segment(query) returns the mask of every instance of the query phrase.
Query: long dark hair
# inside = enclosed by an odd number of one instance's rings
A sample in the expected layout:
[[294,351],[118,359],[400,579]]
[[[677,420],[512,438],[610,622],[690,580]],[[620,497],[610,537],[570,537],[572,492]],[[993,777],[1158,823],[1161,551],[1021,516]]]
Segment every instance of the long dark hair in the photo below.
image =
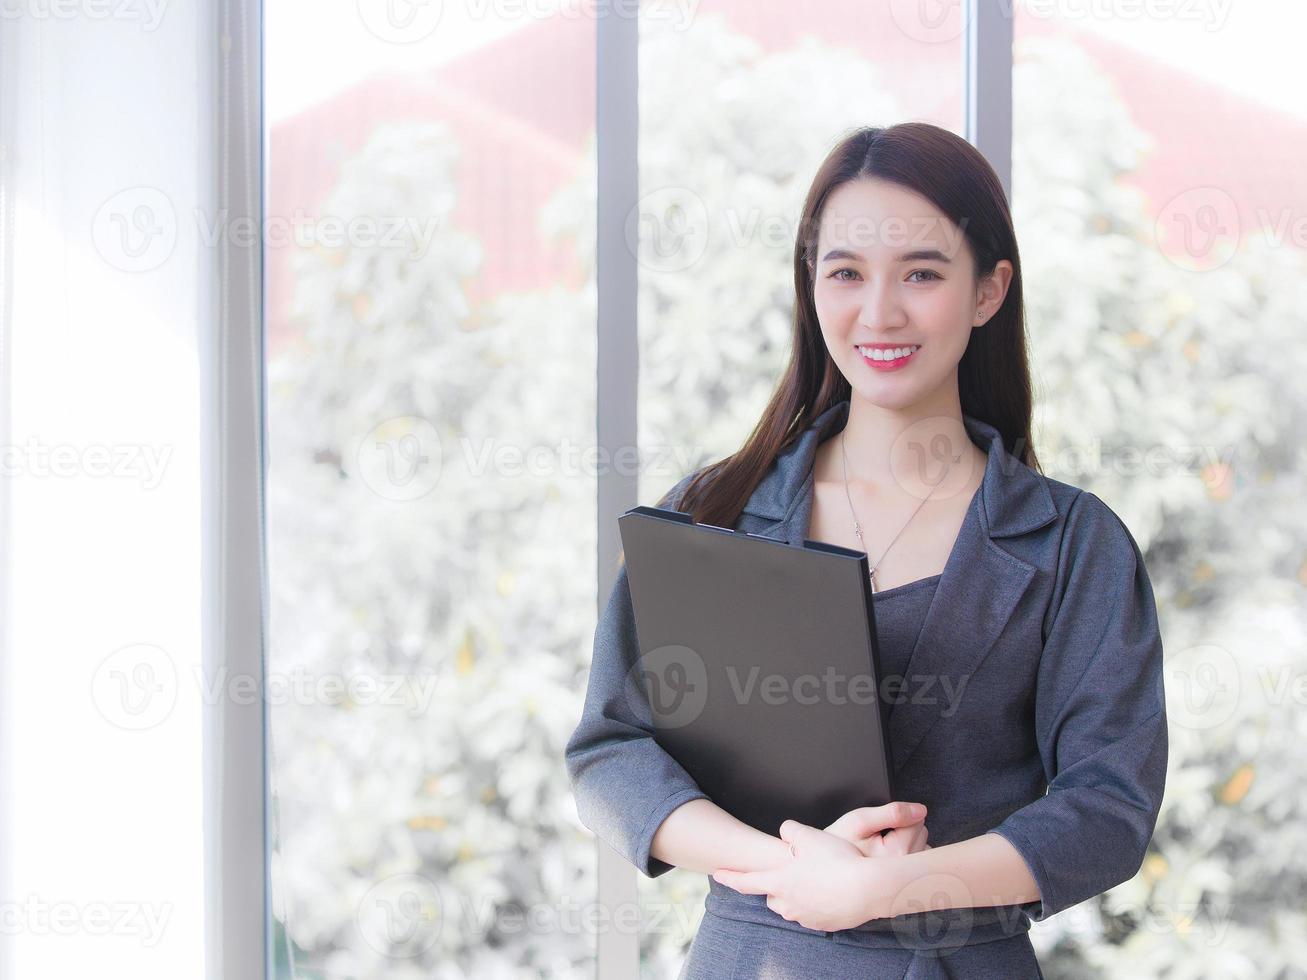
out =
[[813,298],[819,218],[830,195],[844,183],[863,177],[896,182],[929,200],[963,230],[975,260],[977,280],[991,274],[1000,259],[1010,260],[1014,272],[1002,305],[983,327],[973,330],[957,371],[961,412],[990,423],[1001,433],[1006,449],[1033,469],[1040,469],[1030,438],[1032,405],[1020,261],[1008,203],[998,177],[983,155],[964,139],[943,128],[917,121],[886,127],[861,127],[841,139],[821,164],[804,203],[793,256],[795,296],[791,358],[764,412],[740,451],[703,469],[685,488],[676,509],[692,514],[694,521],[730,528],[776,457],[806,430],[814,419],[837,402],[851,398],[851,387],[832,359],[823,338]]

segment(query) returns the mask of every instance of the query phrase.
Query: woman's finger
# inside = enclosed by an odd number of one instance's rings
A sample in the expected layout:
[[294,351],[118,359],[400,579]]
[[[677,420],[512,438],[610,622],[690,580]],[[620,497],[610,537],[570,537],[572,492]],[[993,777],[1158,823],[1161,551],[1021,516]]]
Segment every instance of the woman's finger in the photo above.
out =
[[895,830],[887,834],[884,844],[886,853],[901,856],[911,852],[911,834],[904,830]]
[[928,836],[928,830],[924,821],[920,824],[901,832],[906,832],[910,838],[909,848],[912,853],[923,849],[927,846]]
[[927,847],[928,833],[924,822],[903,828],[898,828],[890,831],[883,837],[883,846],[886,853],[902,855],[922,850]]
[[881,831],[902,827],[924,820],[927,808],[921,804],[896,801],[882,806],[857,808],[844,814],[828,827],[826,831],[851,840],[865,838]]
[[823,853],[838,854],[858,851],[857,842],[792,820],[785,820],[780,827],[780,838],[791,845],[791,853],[797,856],[813,853]]
[[867,857],[878,857],[883,856],[886,852],[884,838],[880,833],[874,833],[868,837],[858,840],[854,842],[863,855]]

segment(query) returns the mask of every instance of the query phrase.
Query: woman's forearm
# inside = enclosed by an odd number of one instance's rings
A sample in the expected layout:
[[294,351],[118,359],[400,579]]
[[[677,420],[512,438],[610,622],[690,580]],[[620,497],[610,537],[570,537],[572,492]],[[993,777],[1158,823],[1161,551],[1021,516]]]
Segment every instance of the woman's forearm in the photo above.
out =
[[[1007,840],[998,834],[987,833],[964,841],[885,859],[894,862],[895,866],[882,887],[874,888],[879,904],[872,917],[886,917],[952,908],[986,907],[1022,904],[1040,899],[1040,892],[1023,858]],[[870,873],[877,873],[876,858],[869,861]]]
[[768,835],[742,822],[709,800],[700,798],[689,801],[676,809],[662,822],[654,836],[650,850],[651,856],[677,867],[709,874],[719,869],[754,871],[778,866],[790,858],[789,845],[779,838]]

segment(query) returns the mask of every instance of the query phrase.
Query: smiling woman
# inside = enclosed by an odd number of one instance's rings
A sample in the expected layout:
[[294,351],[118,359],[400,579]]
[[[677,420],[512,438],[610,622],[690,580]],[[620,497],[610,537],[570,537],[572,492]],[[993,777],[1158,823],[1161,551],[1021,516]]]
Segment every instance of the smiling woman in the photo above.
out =
[[[901,698],[886,712],[899,805],[853,810],[824,829],[785,820],[774,835],[749,827],[715,804],[661,747],[624,686],[642,656],[623,568],[598,626],[584,712],[565,753],[582,821],[651,878],[678,867],[712,873],[705,917],[681,975],[686,980],[711,977],[911,976],[1019,979],[1042,977],[1028,934],[1030,925],[1131,878],[1144,858],[1161,802],[1168,754],[1160,637],[1152,588],[1136,542],[1116,515],[1093,494],[1043,475],[1030,443],[1031,410],[1019,255],[1003,189],[987,160],[963,138],[927,123],[856,129],[821,164],[806,200],[793,258],[796,292],[791,358],[765,411],[741,450],[684,478],[659,502],[705,523],[802,543],[807,537],[867,551],[874,588],[932,584],[935,594],[898,615],[885,659],[912,683],[958,696]],[[910,815],[906,803],[925,804],[931,847],[920,815]]]
[[[968,320],[976,327],[1000,306],[1013,271],[1012,263],[1003,259],[982,279],[972,274],[973,263],[958,224],[921,194],[894,181],[871,176],[845,182],[832,192],[823,207],[817,252],[821,255],[813,274],[813,299],[826,343],[846,377],[854,377],[856,359],[879,373],[897,372],[912,364],[918,369],[879,393],[881,402],[908,399],[923,386],[938,388],[959,361],[969,341]],[[929,340],[929,351],[916,354]]]
[[[1031,396],[1019,256],[1003,189],[988,162],[968,142],[940,127],[922,123],[859,132],[840,143],[821,164],[805,201],[793,261],[796,290],[791,359],[754,433],[739,451],[712,467],[686,490],[685,501],[700,522],[729,527],[775,456],[824,408],[853,394],[854,407],[846,437],[855,488],[900,490],[897,510],[915,503],[912,492],[928,489],[910,470],[924,448],[941,460],[940,434],[966,453],[960,417],[964,409],[997,425],[1009,450],[1029,466],[1038,467],[1030,436]],[[956,495],[967,480],[955,472],[948,487]],[[910,423],[913,439],[903,438]]]

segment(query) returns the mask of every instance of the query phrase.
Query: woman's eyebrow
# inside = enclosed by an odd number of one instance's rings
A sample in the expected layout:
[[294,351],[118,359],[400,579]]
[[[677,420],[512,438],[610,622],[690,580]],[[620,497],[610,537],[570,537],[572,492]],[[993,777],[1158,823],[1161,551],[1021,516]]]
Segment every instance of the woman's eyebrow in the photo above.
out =
[[[899,254],[895,261],[900,263],[916,261],[935,261],[951,265],[951,260],[943,253],[936,249],[924,249]],[[862,261],[861,257],[855,253],[841,248],[837,248],[828,252],[821,260],[823,262],[835,260],[843,260]]]

